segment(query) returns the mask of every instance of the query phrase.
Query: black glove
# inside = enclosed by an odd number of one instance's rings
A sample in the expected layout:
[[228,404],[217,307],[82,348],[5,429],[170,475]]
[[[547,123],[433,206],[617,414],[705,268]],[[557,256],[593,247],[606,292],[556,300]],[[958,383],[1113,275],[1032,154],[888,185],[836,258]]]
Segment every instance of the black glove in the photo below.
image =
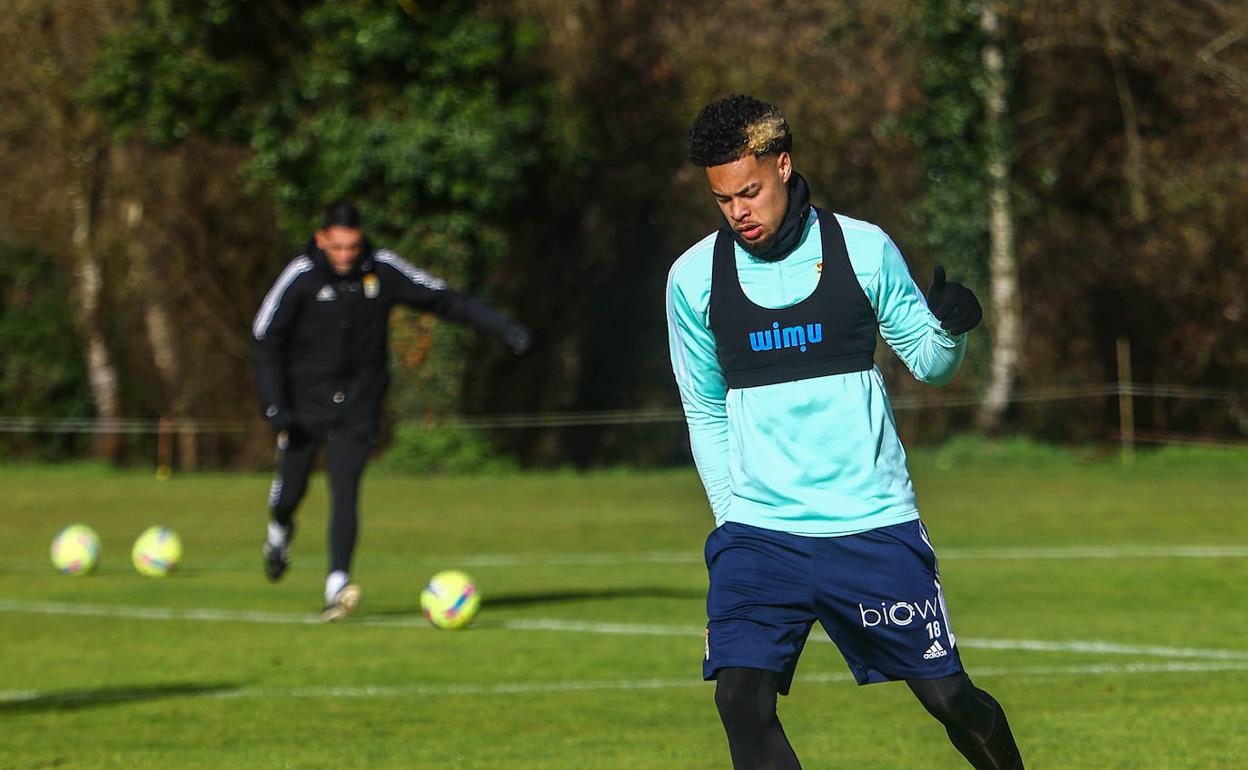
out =
[[264,412],[264,416],[274,434],[278,434],[284,431],[290,431],[297,423],[294,413],[290,410],[276,405],[269,405]]
[[505,327],[500,336],[505,345],[515,354],[520,355],[526,352],[529,348],[531,344],[531,337],[529,331],[521,325],[512,323]]
[[944,330],[955,336],[968,332],[982,321],[982,307],[972,291],[959,282],[947,282],[944,267],[936,266],[933,281],[927,295],[927,305]]

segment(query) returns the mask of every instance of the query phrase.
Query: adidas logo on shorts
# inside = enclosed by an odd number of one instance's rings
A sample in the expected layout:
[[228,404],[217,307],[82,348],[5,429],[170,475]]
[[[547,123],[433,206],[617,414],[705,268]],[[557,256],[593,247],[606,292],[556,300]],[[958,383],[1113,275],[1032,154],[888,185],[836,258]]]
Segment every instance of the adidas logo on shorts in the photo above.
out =
[[934,641],[927,651],[923,655],[924,660],[932,660],[941,657],[947,656],[948,651],[944,649],[938,641]]

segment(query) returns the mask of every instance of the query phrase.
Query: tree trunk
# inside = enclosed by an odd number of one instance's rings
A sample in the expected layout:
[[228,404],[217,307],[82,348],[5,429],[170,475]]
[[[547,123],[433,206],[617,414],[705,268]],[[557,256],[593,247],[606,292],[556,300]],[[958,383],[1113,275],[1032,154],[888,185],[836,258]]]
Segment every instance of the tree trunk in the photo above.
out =
[[86,348],[86,362],[89,384],[100,430],[95,435],[92,452],[95,457],[112,461],[119,459],[121,445],[120,434],[109,430],[108,423],[121,417],[118,380],[112,354],[100,322],[100,312],[103,284],[101,265],[95,242],[95,226],[98,210],[97,192],[100,158],[95,148],[85,149],[80,145],[78,156],[71,165],[74,177],[65,190],[72,215],[71,245],[74,270],[72,289],[77,310],[76,320]]
[[1133,219],[1137,224],[1145,221],[1149,215],[1145,186],[1146,167],[1135,102],[1122,61],[1122,44],[1115,30],[1115,24],[1108,9],[1102,5],[1097,8],[1098,19],[1106,38],[1106,54],[1110,63],[1122,118],[1125,146],[1123,161],[1123,175],[1127,185],[1129,207]]
[[182,376],[171,312],[164,299],[165,290],[151,263],[149,252],[139,228],[143,221],[144,211],[142,202],[132,199],[123,203],[122,211],[128,233],[127,243],[130,254],[133,280],[145,305],[144,314],[144,327],[155,365],[164,386],[166,404],[162,409],[163,416],[172,418],[178,442],[178,456],[182,469],[194,469],[198,463],[198,450],[196,433],[182,426],[188,419],[185,389]]
[[1020,296],[1014,240],[1014,226],[1010,198],[1010,175],[1005,124],[1007,117],[1006,81],[999,19],[992,0],[984,0],[981,7],[980,25],[987,39],[983,52],[983,59],[986,83],[986,115],[989,144],[988,150],[991,316],[993,322],[992,349],[989,384],[978,417],[979,430],[991,435],[1000,432],[1006,411],[1014,392],[1020,345]]

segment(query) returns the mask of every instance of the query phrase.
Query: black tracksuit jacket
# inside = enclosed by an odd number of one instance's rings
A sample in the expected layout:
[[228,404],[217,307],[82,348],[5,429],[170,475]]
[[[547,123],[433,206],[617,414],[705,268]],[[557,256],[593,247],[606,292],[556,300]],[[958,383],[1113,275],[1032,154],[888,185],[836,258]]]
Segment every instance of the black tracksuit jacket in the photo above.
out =
[[263,413],[276,431],[296,427],[320,436],[336,429],[375,435],[379,424],[382,401],[388,385],[388,324],[391,308],[400,303],[503,337],[513,323],[473,298],[460,293],[386,249],[374,251],[366,243],[352,273],[340,276],[333,272],[324,253],[311,242],[302,255],[289,262],[267,294],[253,323],[253,367]]

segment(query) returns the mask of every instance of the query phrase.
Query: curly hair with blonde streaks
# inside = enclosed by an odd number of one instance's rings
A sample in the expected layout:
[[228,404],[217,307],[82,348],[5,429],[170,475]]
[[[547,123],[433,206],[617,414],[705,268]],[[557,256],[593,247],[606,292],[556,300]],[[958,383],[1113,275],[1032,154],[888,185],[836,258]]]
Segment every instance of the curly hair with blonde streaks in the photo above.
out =
[[744,95],[735,95],[709,104],[700,111],[690,131],[689,160],[696,165],[709,167],[732,162],[749,153],[759,156],[792,151],[792,134],[789,126],[777,107]]

